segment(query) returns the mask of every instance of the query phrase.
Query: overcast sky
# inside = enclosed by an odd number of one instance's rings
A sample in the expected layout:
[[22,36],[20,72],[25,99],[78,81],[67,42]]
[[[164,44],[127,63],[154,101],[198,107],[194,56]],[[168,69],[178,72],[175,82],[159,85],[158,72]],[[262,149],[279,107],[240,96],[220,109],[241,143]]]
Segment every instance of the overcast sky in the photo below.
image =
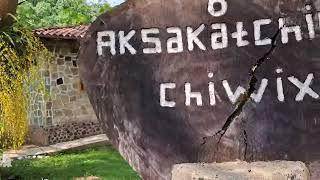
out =
[[[107,2],[112,6],[114,6],[120,4],[126,0],[103,0],[101,1]],[[86,0],[89,2],[97,2],[100,0]]]

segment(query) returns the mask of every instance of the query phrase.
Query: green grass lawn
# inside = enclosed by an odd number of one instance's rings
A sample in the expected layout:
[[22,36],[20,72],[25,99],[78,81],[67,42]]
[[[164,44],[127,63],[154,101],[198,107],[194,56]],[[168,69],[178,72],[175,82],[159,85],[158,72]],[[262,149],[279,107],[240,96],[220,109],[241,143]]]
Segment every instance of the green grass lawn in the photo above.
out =
[[31,160],[23,160],[15,161],[12,168],[6,170],[2,169],[2,175],[5,171],[6,176],[11,175],[15,176],[16,179],[39,180],[46,178],[50,180],[66,180],[73,179],[76,177],[81,177],[94,176],[99,177],[106,180],[136,180],[140,179],[136,172],[132,170],[132,168],[124,160],[117,151],[110,147],[101,147],[80,151],[73,151],[55,155],[48,158],[43,159]]

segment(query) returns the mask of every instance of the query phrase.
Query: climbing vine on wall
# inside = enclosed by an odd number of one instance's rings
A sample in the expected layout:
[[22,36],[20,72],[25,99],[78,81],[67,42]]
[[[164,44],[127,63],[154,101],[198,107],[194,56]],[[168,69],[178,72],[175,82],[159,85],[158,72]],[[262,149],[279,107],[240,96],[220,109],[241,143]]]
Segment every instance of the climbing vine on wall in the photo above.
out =
[[41,91],[44,89],[43,81],[39,73],[39,69],[45,61],[50,55],[38,38],[34,37],[33,33],[16,23],[16,24],[10,26],[0,27],[0,149],[13,148],[17,148],[23,144],[26,138],[28,127],[28,102],[30,87],[35,87]]

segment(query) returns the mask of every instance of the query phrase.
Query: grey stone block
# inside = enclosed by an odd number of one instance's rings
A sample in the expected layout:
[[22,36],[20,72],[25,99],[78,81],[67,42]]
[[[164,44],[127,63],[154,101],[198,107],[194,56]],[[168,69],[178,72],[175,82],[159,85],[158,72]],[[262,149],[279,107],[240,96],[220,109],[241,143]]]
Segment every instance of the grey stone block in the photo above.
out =
[[262,162],[256,162],[250,163],[238,161],[236,162],[217,163],[207,164],[181,164],[173,166],[172,176],[172,180],[310,180],[310,174],[308,169],[304,163],[300,162],[284,161]]

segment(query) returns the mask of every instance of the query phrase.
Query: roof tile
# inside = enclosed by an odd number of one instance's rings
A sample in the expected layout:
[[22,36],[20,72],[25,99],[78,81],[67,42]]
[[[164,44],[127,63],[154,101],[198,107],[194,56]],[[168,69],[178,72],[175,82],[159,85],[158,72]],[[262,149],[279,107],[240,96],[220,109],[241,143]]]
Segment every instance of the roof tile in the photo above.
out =
[[34,30],[35,35],[42,38],[46,38],[63,39],[82,39],[87,31],[89,26],[87,25],[81,25],[79,26],[60,27],[58,27],[42,28]]

